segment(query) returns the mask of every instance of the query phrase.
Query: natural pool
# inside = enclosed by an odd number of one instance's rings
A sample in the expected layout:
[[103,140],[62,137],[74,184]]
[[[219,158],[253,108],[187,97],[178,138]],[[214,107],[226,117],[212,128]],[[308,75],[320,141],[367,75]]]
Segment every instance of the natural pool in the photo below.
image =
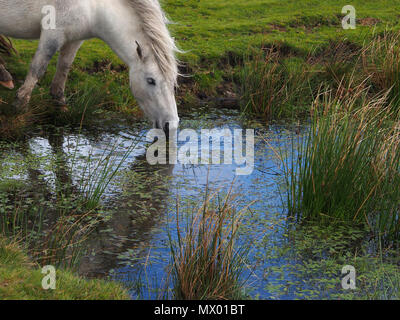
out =
[[[236,176],[236,165],[148,165],[145,155],[148,144],[143,137],[147,129],[146,123],[137,123],[134,127],[122,126],[98,132],[67,130],[44,131],[23,144],[3,145],[1,149],[1,179],[19,181],[29,185],[37,192],[47,192],[45,198],[50,202],[59,185],[72,185],[76,194],[86,190],[83,182],[90,176],[96,178],[95,172],[101,172],[104,167],[118,167],[118,173],[107,186],[101,200],[104,208],[96,214],[102,217],[84,242],[79,243],[84,254],[77,265],[78,273],[91,277],[108,277],[123,282],[129,287],[133,298],[150,299],[165,297],[167,270],[170,260],[170,236],[176,241],[176,207],[178,202],[181,212],[189,213],[203,200],[207,184],[213,191],[220,188],[222,193],[227,191],[233,182],[239,208],[253,203],[245,216],[238,245],[250,245],[247,257],[242,258],[245,264],[246,292],[252,298],[267,299],[324,298],[353,297],[352,293],[343,290],[341,286],[341,268],[345,265],[359,262],[354,260],[354,248],[361,248],[369,240],[365,231],[356,226],[326,227],[307,226],[300,227],[296,222],[288,219],[285,206],[282,166],[276,151],[290,148],[303,136],[303,127],[299,125],[272,125],[267,127],[241,118],[236,111],[199,108],[189,114],[183,114],[181,128],[201,129],[226,128],[255,128],[255,160],[253,174],[245,176]],[[373,257],[364,256],[360,263],[368,263]],[[132,148],[132,140],[137,142]]]

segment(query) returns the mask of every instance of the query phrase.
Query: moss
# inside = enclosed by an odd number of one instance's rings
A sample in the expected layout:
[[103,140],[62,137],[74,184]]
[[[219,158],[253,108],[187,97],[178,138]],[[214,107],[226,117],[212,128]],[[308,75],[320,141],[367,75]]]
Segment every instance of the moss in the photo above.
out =
[[78,276],[69,271],[63,270],[57,270],[56,277],[56,290],[44,290],[41,284],[44,276],[41,272],[37,265],[30,263],[28,258],[17,245],[0,239],[0,299],[37,300],[124,300],[129,299],[129,294],[120,284],[99,279],[87,280]]

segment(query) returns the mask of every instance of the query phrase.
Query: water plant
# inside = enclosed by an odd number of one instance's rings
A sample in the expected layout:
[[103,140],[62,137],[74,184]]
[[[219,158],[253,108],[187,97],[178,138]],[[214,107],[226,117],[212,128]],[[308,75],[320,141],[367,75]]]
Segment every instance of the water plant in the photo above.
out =
[[246,55],[243,67],[240,72],[239,78],[241,97],[241,110],[244,113],[260,116],[268,120],[296,115],[292,107],[296,105],[299,110],[304,103],[308,103],[306,96],[311,101],[311,93],[308,84],[308,71],[305,64],[296,64],[291,67],[283,62],[279,52],[275,47],[255,51],[250,55]]
[[[289,255],[291,263],[276,267],[270,267],[267,274],[270,280],[266,286],[268,291],[274,299],[283,299],[288,298],[303,299],[365,300],[400,299],[400,271],[398,267],[399,258],[396,248],[384,248],[381,241],[376,238],[371,238],[371,234],[365,226],[356,223],[342,222],[326,224],[322,224],[318,221],[305,221],[301,224],[290,222],[287,232],[287,240],[284,244],[280,244],[281,250],[274,255],[269,255],[268,259],[286,259]],[[347,290],[342,287],[342,281],[345,276],[342,272],[343,266],[353,266],[356,271],[355,289]],[[272,238],[266,238],[266,245],[271,245]]]
[[[91,153],[89,156],[83,169],[83,173],[79,182],[79,188],[81,191],[81,201],[84,205],[86,209],[91,210],[98,207],[102,198],[108,187],[119,172],[122,166],[129,156],[130,156],[140,140],[140,136],[137,140],[132,141],[129,147],[125,150],[121,154],[117,152],[118,144],[116,144],[104,150],[100,158],[93,160]],[[74,170],[72,165],[71,170]]]
[[377,92],[385,92],[390,90],[389,99],[393,108],[398,111],[400,104],[400,32],[394,32],[386,31],[382,33],[375,35],[371,41],[365,45],[361,53],[362,59],[362,65],[363,73],[368,77],[373,89]]
[[224,299],[241,299],[245,297],[244,292],[245,282],[242,277],[245,265],[246,253],[246,245],[236,248],[235,244],[238,238],[238,232],[246,207],[238,211],[235,207],[235,197],[230,189],[227,195],[222,199],[218,196],[218,192],[210,194],[208,189],[204,200],[186,219],[186,226],[182,227],[180,217],[181,213],[178,205],[176,217],[177,243],[173,242],[170,234],[170,248],[172,257],[170,274],[172,275],[174,299],[197,300]]
[[398,235],[400,230],[399,225],[399,216],[400,192],[395,186],[400,182],[400,169],[399,120],[387,103],[389,92],[371,98],[369,86],[359,85],[357,90],[340,95],[324,92],[315,101],[312,107],[312,120],[308,131],[294,139],[299,146],[287,151],[282,150],[280,155],[283,165],[286,184],[285,198],[290,214],[300,219],[314,219],[328,221],[354,221],[367,223],[373,230],[386,235]]
[[[88,156],[80,157],[79,152],[80,142],[79,137],[68,156],[63,148],[64,136],[58,132],[54,132],[49,140],[53,150],[51,156],[36,158],[25,149],[23,158],[20,163],[6,160],[7,165],[2,166],[0,181],[0,235],[19,242],[28,253],[33,260],[41,264],[50,264],[61,267],[75,268],[86,251],[85,242],[98,223],[105,217],[99,214],[103,209],[101,202],[104,194],[119,172],[123,164],[136,146],[138,142],[134,141],[121,152],[119,143],[109,144],[100,155],[94,156],[91,151]],[[27,174],[31,180],[28,184],[24,179],[19,178],[11,179],[7,177],[12,174],[22,177]],[[48,177],[54,172],[54,180]]]

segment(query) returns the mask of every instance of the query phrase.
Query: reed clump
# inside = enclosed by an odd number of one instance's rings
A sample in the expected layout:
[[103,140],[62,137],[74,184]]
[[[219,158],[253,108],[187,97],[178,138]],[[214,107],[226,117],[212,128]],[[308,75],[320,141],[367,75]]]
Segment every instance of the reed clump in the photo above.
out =
[[377,92],[386,92],[390,89],[389,101],[392,102],[392,106],[395,110],[399,110],[400,100],[400,32],[391,32],[387,31],[382,34],[377,35],[368,43],[364,47],[361,53],[362,71],[369,79],[373,90]]
[[301,107],[304,103],[306,95],[310,96],[310,91],[308,85],[308,69],[306,64],[299,65],[295,68],[291,68],[282,62],[279,51],[273,48],[263,50],[246,57],[242,68],[239,75],[239,79],[241,96],[241,108],[243,112],[261,117],[268,120],[285,117],[289,117],[293,115],[293,106]]
[[400,230],[399,206],[400,202],[400,190],[396,187],[400,182],[400,129],[398,116],[393,114],[391,106],[388,102],[390,91],[371,98],[370,93],[371,87],[360,85],[352,94],[338,95],[328,91],[321,94],[314,102],[312,108],[312,121],[309,129],[305,136],[298,137],[299,148],[292,147],[288,155],[281,154],[284,166],[287,189],[287,202],[290,214],[300,218],[315,219],[365,222],[372,228],[386,235],[398,235]]
[[84,210],[83,205],[71,201],[68,205],[54,204],[42,197],[30,198],[23,194],[28,191],[23,188],[12,193],[0,192],[1,217],[0,218],[0,236],[18,243],[29,255],[32,260],[42,265],[53,265],[59,267],[75,268],[81,257],[85,252],[84,244],[91,232],[100,220],[96,215],[95,211]]
[[178,240],[176,246],[171,242],[172,264],[170,273],[173,280],[173,290],[175,299],[194,300],[209,300],[214,299],[223,300],[244,298],[243,288],[245,283],[241,278],[243,272],[245,255],[246,250],[244,245],[239,250],[235,246],[238,236],[238,230],[241,225],[243,214],[248,208],[236,211],[234,197],[230,191],[223,199],[219,199],[218,194],[207,195],[204,201],[187,222],[186,228],[181,229],[179,215],[180,217],[179,207],[177,214],[177,236]]
[[[371,99],[376,95],[389,92],[386,102],[383,107],[390,105],[394,111],[399,111],[400,101],[400,32],[385,32],[375,35],[361,46],[345,40],[331,41],[326,48],[313,50],[303,57],[299,56],[294,57],[282,55],[276,48],[258,51],[248,55],[244,58],[243,67],[239,73],[239,83],[241,95],[241,108],[244,113],[261,117],[267,120],[275,120],[292,116],[299,117],[308,108],[322,88],[329,88],[336,93],[340,94],[344,89],[354,91],[361,85],[369,84],[370,89],[368,94]],[[293,60],[295,68],[289,64]]]

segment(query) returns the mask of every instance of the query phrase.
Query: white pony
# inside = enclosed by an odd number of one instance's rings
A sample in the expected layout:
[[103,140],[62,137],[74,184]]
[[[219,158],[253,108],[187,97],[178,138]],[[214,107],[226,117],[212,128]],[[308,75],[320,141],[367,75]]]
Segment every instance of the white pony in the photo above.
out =
[[[50,91],[52,96],[61,103],[65,103],[64,90],[69,71],[78,50],[84,40],[92,38],[99,38],[109,45],[112,49],[129,67],[130,85],[133,94],[146,115],[150,118],[156,128],[167,130],[177,128],[179,120],[174,92],[178,74],[177,61],[175,57],[176,47],[173,39],[170,35],[166,25],[166,20],[158,0],[0,0],[0,34],[21,39],[40,39],[38,48],[31,64],[29,72],[24,83],[17,93],[16,102],[17,107],[24,107],[28,104],[32,91],[39,79],[44,75],[49,62],[56,52],[60,51],[56,74],[53,79]],[[46,15],[53,12],[47,8],[53,9],[55,26],[44,24],[47,19]]]

